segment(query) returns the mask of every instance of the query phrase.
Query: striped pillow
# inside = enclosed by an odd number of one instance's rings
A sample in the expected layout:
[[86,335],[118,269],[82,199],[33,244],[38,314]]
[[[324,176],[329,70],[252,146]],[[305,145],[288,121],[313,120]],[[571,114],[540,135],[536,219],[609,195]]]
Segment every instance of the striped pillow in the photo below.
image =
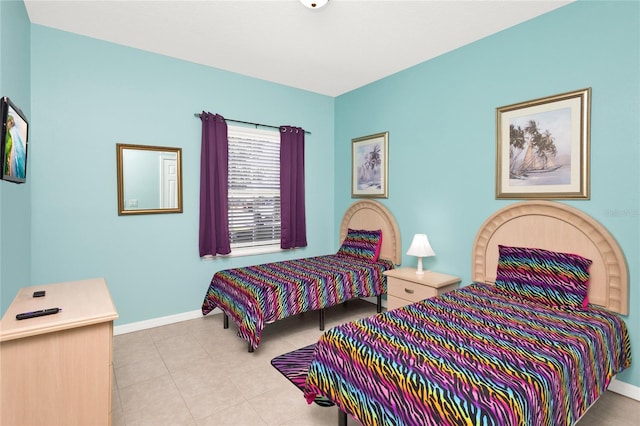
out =
[[588,304],[587,291],[589,276],[589,267],[593,261],[575,254],[562,253],[535,248],[513,247],[499,245],[499,257],[497,269],[496,286],[504,292],[515,297],[554,307],[566,307],[574,309],[586,308]]
[[351,257],[372,262],[377,262],[382,241],[382,230],[354,230],[349,228],[346,236],[342,244],[337,253],[338,255]]

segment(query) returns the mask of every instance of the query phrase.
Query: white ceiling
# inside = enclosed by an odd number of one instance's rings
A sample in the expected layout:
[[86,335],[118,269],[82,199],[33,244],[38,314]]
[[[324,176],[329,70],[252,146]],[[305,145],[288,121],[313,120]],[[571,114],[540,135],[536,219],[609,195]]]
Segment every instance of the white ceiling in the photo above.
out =
[[574,0],[420,0],[414,1],[332,0],[322,9],[312,10],[305,7],[297,0],[199,0],[139,0],[127,1],[105,0],[24,0],[31,23],[50,27],[205,65],[330,96],[337,96],[565,5]]

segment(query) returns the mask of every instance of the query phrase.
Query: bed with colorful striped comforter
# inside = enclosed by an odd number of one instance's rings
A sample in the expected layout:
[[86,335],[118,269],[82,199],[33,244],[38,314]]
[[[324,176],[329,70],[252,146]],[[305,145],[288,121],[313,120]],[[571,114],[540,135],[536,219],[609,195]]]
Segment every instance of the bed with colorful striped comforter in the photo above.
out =
[[593,305],[584,310],[561,310],[510,298],[489,284],[475,283],[456,291],[328,330],[317,343],[314,360],[310,365],[305,391],[308,402],[318,395],[326,396],[363,425],[573,425],[606,389],[615,375],[629,366],[631,361],[629,337],[625,324],[619,317]]
[[202,307],[203,316],[218,307],[238,325],[238,336],[248,341],[254,349],[258,347],[265,324],[297,314],[336,305],[353,298],[377,296],[386,292],[386,279],[383,272],[394,267],[393,263],[383,259],[373,262],[353,258],[336,254],[277,262],[220,271],[215,274],[206,293]]

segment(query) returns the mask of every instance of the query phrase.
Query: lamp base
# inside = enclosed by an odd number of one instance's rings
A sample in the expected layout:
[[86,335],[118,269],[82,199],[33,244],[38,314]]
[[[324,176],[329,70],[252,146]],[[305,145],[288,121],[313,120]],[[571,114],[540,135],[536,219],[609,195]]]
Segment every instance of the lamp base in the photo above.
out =
[[422,261],[422,257],[418,257],[418,263],[416,273],[418,275],[423,275],[424,273]]

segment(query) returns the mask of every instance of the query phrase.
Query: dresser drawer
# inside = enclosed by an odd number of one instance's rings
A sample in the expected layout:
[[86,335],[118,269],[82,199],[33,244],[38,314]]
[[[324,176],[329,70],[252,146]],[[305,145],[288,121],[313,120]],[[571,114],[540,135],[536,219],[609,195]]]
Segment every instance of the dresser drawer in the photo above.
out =
[[437,295],[437,289],[416,283],[392,277],[387,277],[388,281],[388,295],[393,296],[413,302],[422,300]]
[[390,311],[400,307],[414,303],[414,302],[404,299],[396,297],[397,296],[388,295],[387,298],[387,311]]

